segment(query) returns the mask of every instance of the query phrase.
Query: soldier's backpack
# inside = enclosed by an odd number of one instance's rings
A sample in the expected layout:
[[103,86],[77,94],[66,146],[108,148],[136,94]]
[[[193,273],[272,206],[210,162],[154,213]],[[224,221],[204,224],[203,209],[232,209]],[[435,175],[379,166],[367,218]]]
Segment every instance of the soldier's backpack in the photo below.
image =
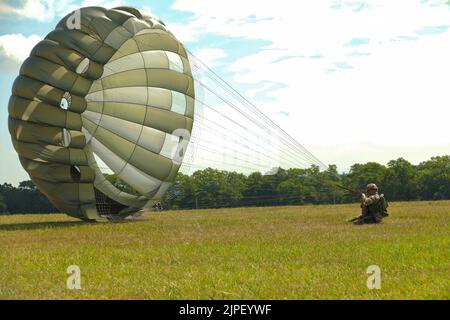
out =
[[389,205],[385,197],[384,198],[384,194],[381,194],[380,197],[380,202],[379,200],[380,206],[381,211],[382,209],[382,213],[384,217],[388,216],[389,214],[387,210],[387,209],[389,206]]
[[370,216],[375,215],[381,215],[381,217],[385,217],[389,215],[387,211],[388,205],[387,201],[384,196],[384,194],[380,194],[379,197],[380,197],[378,201],[375,203],[367,207],[368,213]]

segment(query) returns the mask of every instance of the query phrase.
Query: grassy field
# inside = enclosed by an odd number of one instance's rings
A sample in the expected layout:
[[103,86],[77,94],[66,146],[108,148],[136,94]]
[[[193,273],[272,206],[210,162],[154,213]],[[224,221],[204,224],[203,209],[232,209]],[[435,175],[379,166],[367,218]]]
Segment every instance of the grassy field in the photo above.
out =
[[[358,213],[358,205],[248,208],[150,213],[133,222],[109,224],[89,224],[61,215],[30,215],[0,216],[0,299],[101,299],[105,298],[126,299],[404,299],[450,299],[450,201],[429,202],[391,203],[391,216],[378,225],[353,226],[345,221]],[[78,265],[81,270],[81,290],[68,290],[66,286],[68,265]],[[381,290],[369,290],[366,285],[368,265],[378,265],[381,269]]]

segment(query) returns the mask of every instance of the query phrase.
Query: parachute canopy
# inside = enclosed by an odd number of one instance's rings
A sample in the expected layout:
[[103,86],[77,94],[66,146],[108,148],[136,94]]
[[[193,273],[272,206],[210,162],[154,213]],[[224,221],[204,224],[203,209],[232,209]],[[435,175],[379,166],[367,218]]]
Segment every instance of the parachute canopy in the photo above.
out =
[[[194,83],[186,51],[182,44],[169,32],[159,19],[142,14],[134,8],[120,7],[108,10],[100,7],[86,7],[73,12],[61,20],[53,31],[34,47],[30,55],[23,64],[12,89],[12,95],[9,101],[9,128],[13,143],[22,165],[29,174],[34,184],[60,210],[72,216],[86,220],[120,219],[135,214],[143,208],[150,207],[159,202],[175,178],[181,164],[193,125],[194,105]],[[102,165],[106,167],[137,192],[127,193],[110,183],[102,173]]]

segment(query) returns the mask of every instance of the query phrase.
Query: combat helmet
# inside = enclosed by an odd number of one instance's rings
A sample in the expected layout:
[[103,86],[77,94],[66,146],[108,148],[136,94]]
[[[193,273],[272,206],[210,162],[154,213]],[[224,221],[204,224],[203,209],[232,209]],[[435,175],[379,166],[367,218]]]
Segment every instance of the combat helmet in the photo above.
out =
[[378,190],[378,188],[376,184],[372,183],[371,183],[367,185],[367,190],[372,190],[370,189]]

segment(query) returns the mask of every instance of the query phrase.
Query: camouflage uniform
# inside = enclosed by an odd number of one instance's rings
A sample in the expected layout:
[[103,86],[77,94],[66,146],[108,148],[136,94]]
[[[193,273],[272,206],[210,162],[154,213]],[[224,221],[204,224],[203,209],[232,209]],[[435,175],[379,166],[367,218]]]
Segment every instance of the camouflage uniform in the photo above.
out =
[[368,196],[362,194],[361,206],[362,210],[361,216],[357,218],[354,222],[356,224],[361,224],[380,223],[384,217],[388,216],[387,210],[387,206],[388,206],[383,194],[379,195],[377,191],[375,194]]

